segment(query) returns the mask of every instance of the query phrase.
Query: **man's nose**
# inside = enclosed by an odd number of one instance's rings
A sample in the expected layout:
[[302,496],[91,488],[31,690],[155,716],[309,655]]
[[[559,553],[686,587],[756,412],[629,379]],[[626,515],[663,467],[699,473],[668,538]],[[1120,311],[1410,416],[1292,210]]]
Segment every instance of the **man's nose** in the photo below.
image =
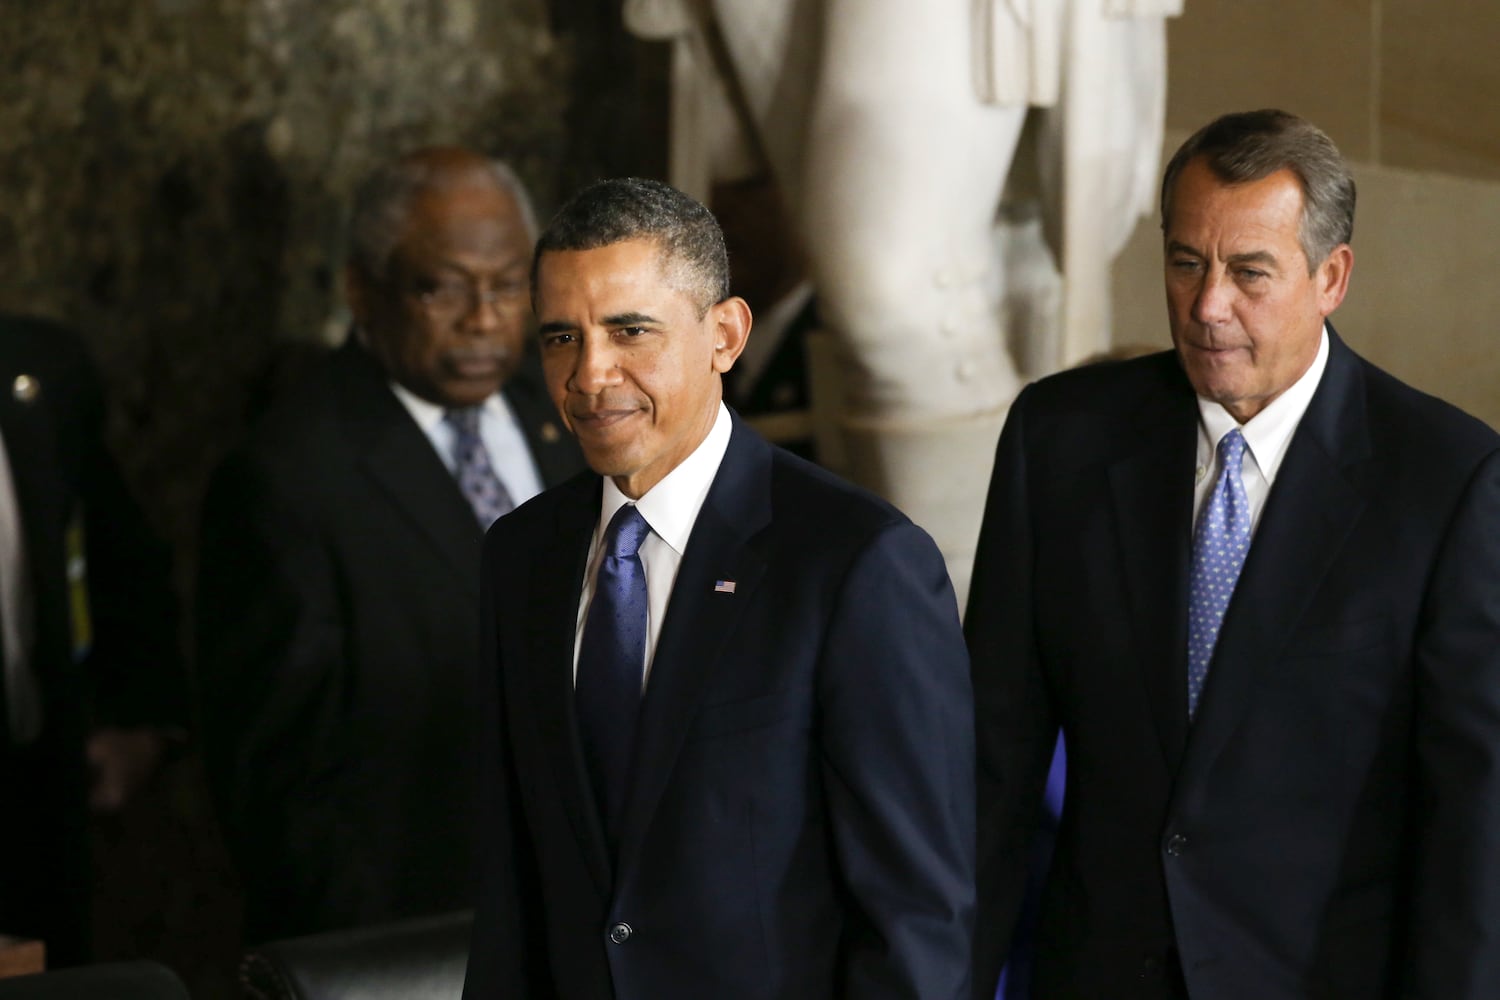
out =
[[499,328],[502,322],[501,314],[506,308],[505,300],[496,289],[480,286],[471,289],[461,321],[462,326],[471,332],[487,334]]
[[1220,326],[1228,322],[1232,315],[1233,283],[1225,272],[1208,271],[1205,275],[1195,297],[1193,309],[1193,320],[1207,327]]
[[621,381],[621,374],[618,368],[616,351],[607,336],[584,336],[579,349],[572,379],[572,388],[577,392],[592,395]]

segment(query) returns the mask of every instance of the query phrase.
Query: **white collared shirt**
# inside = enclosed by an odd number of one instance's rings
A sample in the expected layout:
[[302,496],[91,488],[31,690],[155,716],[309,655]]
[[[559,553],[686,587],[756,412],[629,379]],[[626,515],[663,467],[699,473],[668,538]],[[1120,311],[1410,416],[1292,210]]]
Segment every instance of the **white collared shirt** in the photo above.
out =
[[[518,418],[502,394],[494,393],[481,404],[480,435],[494,471],[517,507],[542,491],[541,479]],[[439,457],[450,472],[455,472],[456,461],[453,452],[455,429],[444,420],[445,409],[418,396],[399,384],[390,382],[391,389],[432,444]]]
[[[731,436],[732,423],[726,406],[721,400],[713,427],[695,450],[634,504],[651,529],[639,551],[646,579],[648,603],[648,625],[642,677],[643,690],[648,679],[667,606],[685,549],[700,511],[721,464]],[[608,525],[620,506],[630,502],[609,477],[604,477],[600,516],[591,545],[575,628],[574,673],[576,681],[578,654],[599,567],[603,559],[602,540]]]
[[1329,338],[1325,324],[1316,356],[1306,372],[1242,426],[1222,405],[1201,397],[1197,399],[1200,414],[1195,481],[1193,520],[1194,525],[1219,475],[1216,447],[1222,437],[1236,427],[1240,428],[1247,444],[1241,475],[1251,510],[1251,531],[1256,530],[1267,498],[1294,434],[1312,399],[1326,367],[1329,351]]

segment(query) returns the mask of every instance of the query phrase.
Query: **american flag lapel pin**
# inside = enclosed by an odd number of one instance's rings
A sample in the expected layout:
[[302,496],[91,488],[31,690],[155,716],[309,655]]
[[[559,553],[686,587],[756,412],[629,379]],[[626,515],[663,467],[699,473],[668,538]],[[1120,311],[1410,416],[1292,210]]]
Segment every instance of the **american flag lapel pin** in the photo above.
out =
[[714,588],[714,592],[719,593],[734,594],[736,587],[736,583],[732,580],[721,579],[715,581]]

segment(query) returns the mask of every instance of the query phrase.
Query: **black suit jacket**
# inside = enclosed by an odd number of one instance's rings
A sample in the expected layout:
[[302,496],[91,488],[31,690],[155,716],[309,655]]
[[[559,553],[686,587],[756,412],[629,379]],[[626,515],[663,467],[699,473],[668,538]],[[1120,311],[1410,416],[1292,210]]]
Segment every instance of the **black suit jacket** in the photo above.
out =
[[1068,792],[1037,941],[1037,997],[1172,997],[1177,964],[1194,1000],[1500,996],[1500,439],[1484,425],[1380,372],[1333,336],[1327,369],[1281,465],[1233,596],[1194,723],[1186,715],[1186,616],[1197,412],[1194,394],[1172,353],[1060,375],[1027,388],[1014,404],[999,446],[966,621],[979,711],[982,908],[976,998],[992,987],[1018,898],[1024,849],[1057,725],[1068,738]]
[[469,1000],[668,1000],[956,998],[967,995],[973,888],[972,703],[956,609],[942,559],[928,536],[890,506],[765,442],[736,419],[730,443],[683,555],[642,702],[618,856],[611,857],[582,761],[573,709],[573,640],[587,553],[599,514],[601,480],[588,474],[537,498],[497,524],[487,539],[483,713],[487,864],[465,990]]
[[[452,477],[367,352],[351,341],[308,373],[292,394],[277,403],[214,477],[205,506],[196,626],[207,763],[220,813],[246,885],[246,936],[253,941],[468,907],[475,898],[472,701],[478,649],[480,527]],[[504,390],[524,427],[544,483],[555,483],[583,466],[537,380],[523,371]]]
[[69,964],[86,956],[91,868],[87,842],[85,740],[94,725],[179,727],[185,722],[186,702],[167,552],[148,527],[103,442],[104,403],[98,378],[79,340],[66,329],[38,320],[0,315],[0,432],[9,461],[28,566],[34,617],[30,666],[41,688],[43,725],[35,744],[13,747],[0,720],[0,933],[45,937],[51,963]]

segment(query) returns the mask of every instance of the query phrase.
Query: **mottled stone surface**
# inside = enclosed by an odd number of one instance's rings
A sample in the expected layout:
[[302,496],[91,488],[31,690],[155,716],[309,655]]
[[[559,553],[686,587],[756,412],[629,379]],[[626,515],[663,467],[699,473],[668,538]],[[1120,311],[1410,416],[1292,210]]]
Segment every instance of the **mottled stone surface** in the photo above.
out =
[[0,24],[0,281],[0,308],[49,314],[79,327],[102,361],[114,400],[112,435],[159,523],[181,545],[189,545],[202,480],[276,370],[276,358],[311,340],[335,338],[342,324],[336,289],[344,207],[356,178],[388,151],[434,141],[458,141],[513,158],[544,204],[552,197],[553,169],[563,145],[569,66],[557,48],[543,0],[79,0],[9,6]]
[[[573,10],[573,23],[556,22],[546,0],[12,0],[0,15],[0,310],[46,314],[79,328],[100,361],[111,396],[111,438],[158,528],[178,548],[183,595],[187,595],[202,488],[210,471],[269,392],[307,351],[343,335],[338,285],[344,212],[354,183],[375,161],[397,150],[431,142],[459,142],[512,159],[545,211],[567,186],[630,158],[631,149],[595,156],[601,136],[568,127],[600,106],[577,88],[598,75],[577,72],[575,53],[611,33],[604,4]],[[181,970],[199,1000],[230,996],[238,946],[233,878],[215,834],[197,760],[189,753],[128,814],[98,824],[100,957],[148,954]],[[616,113],[609,121],[618,134],[630,117]]]

